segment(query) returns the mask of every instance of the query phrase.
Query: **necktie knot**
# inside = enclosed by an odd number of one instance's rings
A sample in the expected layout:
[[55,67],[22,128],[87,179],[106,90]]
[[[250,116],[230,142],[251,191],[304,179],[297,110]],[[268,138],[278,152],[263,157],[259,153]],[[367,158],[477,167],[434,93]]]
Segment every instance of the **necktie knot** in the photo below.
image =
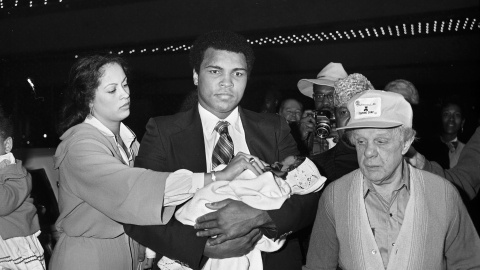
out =
[[450,151],[451,152],[455,152],[455,151],[458,146],[458,141],[450,141],[452,142],[448,142],[447,145]]
[[216,131],[221,135],[222,134],[228,132],[228,128],[229,122],[225,121],[219,121],[216,125],[214,129]]
[[228,127],[229,123],[226,121],[219,121],[215,127],[215,131],[219,132],[219,138],[215,147],[212,154],[212,169],[216,167],[220,164],[228,164],[233,157],[234,149],[233,142],[230,136],[228,131]]

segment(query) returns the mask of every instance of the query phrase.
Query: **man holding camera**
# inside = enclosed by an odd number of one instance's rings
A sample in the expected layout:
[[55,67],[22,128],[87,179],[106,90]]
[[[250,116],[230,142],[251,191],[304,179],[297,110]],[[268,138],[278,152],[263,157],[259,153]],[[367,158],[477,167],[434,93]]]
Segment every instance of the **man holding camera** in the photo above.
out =
[[329,63],[325,68],[321,70],[316,79],[303,79],[299,81],[297,85],[301,93],[314,99],[315,107],[315,111],[307,110],[303,113],[299,128],[302,141],[308,149],[309,155],[319,154],[331,148],[336,144],[338,137],[336,134],[336,126],[334,110],[334,83],[339,79],[344,78],[348,76],[341,63]]
[[[328,184],[333,181],[358,168],[357,154],[354,146],[349,141],[343,129],[337,131],[339,138],[337,144],[327,151],[320,154],[312,155],[309,157],[315,164],[323,176],[327,177]],[[337,80],[334,84],[335,92],[334,90],[335,117],[337,129],[344,127],[350,118],[350,114],[347,107],[347,102],[355,95],[364,91],[370,90],[374,90],[373,86],[367,78],[361,74],[357,73],[353,73],[344,78]]]

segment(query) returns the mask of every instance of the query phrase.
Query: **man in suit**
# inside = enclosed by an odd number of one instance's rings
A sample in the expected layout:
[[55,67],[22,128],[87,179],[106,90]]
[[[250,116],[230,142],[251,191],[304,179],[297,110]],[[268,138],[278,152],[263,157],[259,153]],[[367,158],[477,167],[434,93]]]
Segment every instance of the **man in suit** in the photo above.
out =
[[[198,92],[198,105],[188,111],[169,116],[153,118],[148,122],[136,162],[138,166],[160,171],[174,171],[178,169],[187,169],[193,172],[211,172],[215,164],[216,146],[222,138],[215,128],[222,121],[227,122],[228,136],[234,154],[241,152],[258,157],[253,159],[252,163],[259,163],[259,158],[267,163],[271,163],[299,153],[286,121],[277,115],[261,114],[242,109],[238,105],[242,98],[254,61],[253,51],[247,41],[241,36],[232,32],[216,31],[201,36],[196,40],[190,53],[190,60],[193,70],[193,80]],[[215,211],[199,218],[194,229],[173,219],[166,226],[138,226],[126,225],[125,230],[131,237],[160,254],[181,262],[193,269],[200,269],[207,258],[225,258],[242,256],[250,251],[258,239],[259,230],[268,237],[276,238],[284,237],[313,223],[319,195],[315,193],[301,196],[292,196],[277,210],[265,211],[252,208],[241,202],[228,200],[207,205]],[[301,269],[301,254],[298,240],[288,238],[284,248],[274,253],[268,253],[263,256],[264,269]],[[203,180],[196,181],[193,176],[191,183],[185,184],[192,187],[193,192],[203,186]],[[216,235],[216,238],[207,238]]]

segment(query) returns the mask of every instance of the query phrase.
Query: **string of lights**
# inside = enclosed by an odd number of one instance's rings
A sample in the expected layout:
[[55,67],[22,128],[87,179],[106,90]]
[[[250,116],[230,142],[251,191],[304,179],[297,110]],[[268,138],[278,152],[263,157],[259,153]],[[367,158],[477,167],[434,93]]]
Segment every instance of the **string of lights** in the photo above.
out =
[[[390,24],[378,26],[362,27],[339,30],[323,31],[321,30],[296,33],[261,35],[251,35],[245,34],[248,41],[253,47],[259,46],[266,46],[271,47],[299,45],[352,40],[362,40],[380,38],[393,38],[418,37],[432,35],[448,35],[446,34],[477,32],[480,30],[480,22],[478,17],[465,17],[461,18],[437,19],[430,21],[421,21],[413,23],[406,23]],[[191,40],[179,42],[161,42],[162,46],[157,44],[114,49],[107,51],[111,54],[126,55],[158,54],[161,53],[180,53],[188,51],[192,48]],[[75,54],[75,58],[78,58],[80,54]]]
[[64,0],[12,0],[0,0],[0,10],[12,10],[26,8],[35,8],[43,6],[51,6],[61,4],[63,4]]
[[[273,47],[292,46],[338,42],[345,42],[378,39],[417,38],[436,35],[471,34],[478,33],[480,29],[480,15],[467,9],[453,11],[405,16],[371,19],[367,21],[357,21],[343,22],[327,25],[314,25],[289,29],[275,29],[258,32],[242,33],[253,47]],[[83,55],[101,51],[112,54],[136,56],[134,55],[185,53],[190,50],[195,37],[179,40],[166,40],[152,41],[130,45],[111,46],[102,48],[89,48],[59,52],[44,53],[49,56],[55,55],[68,58],[72,57],[77,58]],[[97,1],[83,0],[0,0],[0,11],[13,10],[37,10],[42,10],[45,6],[55,7],[83,3],[93,3]],[[114,0],[120,2],[123,0]]]

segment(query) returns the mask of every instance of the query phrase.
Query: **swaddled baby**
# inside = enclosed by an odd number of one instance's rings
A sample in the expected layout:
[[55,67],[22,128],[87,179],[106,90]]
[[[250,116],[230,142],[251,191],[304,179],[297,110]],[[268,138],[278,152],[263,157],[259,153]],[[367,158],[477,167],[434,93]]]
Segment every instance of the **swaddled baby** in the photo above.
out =
[[[254,208],[265,210],[272,210],[280,208],[285,200],[294,194],[301,195],[319,191],[323,186],[326,178],[321,175],[312,161],[304,157],[290,156],[282,161],[268,166],[263,174],[257,176],[250,170],[245,171],[232,181],[216,181],[197,191],[191,200],[189,201],[176,212],[175,218],[184,224],[193,226],[197,218],[214,210],[207,208],[204,204],[228,199],[239,200]],[[263,269],[261,252],[272,252],[281,248],[286,239],[279,239],[275,241],[263,236],[252,251],[246,255],[239,257],[223,259],[209,259],[202,269]],[[158,263],[160,269],[190,269],[164,256]],[[220,165],[214,170],[222,170],[226,165]]]

